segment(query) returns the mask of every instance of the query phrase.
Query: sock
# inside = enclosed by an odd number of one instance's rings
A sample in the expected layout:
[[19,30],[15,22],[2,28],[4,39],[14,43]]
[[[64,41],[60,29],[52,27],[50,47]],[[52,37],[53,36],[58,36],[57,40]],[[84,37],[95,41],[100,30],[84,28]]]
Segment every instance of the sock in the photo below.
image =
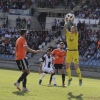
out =
[[79,66],[76,70],[77,73],[80,81],[82,78],[80,69]]
[[42,75],[40,79],[41,81],[43,78],[46,74],[45,71],[43,74],[42,72]]
[[28,74],[27,72],[24,72],[17,81],[20,83]]
[[27,88],[26,87],[26,83],[27,81],[26,77],[25,77],[22,82],[23,87]]
[[71,72],[70,68],[67,68],[66,71],[68,76],[68,80],[72,79],[71,78]]
[[65,74],[62,74],[62,84],[65,84]]
[[54,74],[51,74],[49,82],[51,85],[52,80],[52,76],[56,73],[52,73]]
[[54,74],[52,77],[54,84],[56,84],[56,79]]

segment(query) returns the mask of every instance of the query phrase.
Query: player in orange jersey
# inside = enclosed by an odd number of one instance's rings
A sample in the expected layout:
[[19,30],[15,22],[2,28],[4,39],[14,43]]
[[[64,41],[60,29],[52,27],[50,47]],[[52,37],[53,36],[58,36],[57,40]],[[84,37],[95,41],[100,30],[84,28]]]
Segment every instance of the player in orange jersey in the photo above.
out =
[[27,77],[30,72],[29,66],[28,62],[26,58],[26,53],[27,51],[33,53],[38,53],[42,51],[40,50],[34,50],[29,48],[27,44],[26,37],[27,36],[26,31],[28,30],[21,30],[21,36],[16,40],[15,49],[15,55],[16,57],[15,58],[17,65],[20,71],[21,70],[23,72],[21,76],[19,78],[14,84],[17,88],[17,89],[21,91],[20,87],[20,83],[22,80],[23,86],[22,91],[28,91],[28,89],[26,87]]
[[[56,73],[59,68],[61,70],[62,78],[62,86],[66,86],[65,83],[65,77],[64,66],[63,65],[65,61],[66,52],[65,51],[63,48],[64,48],[64,43],[62,42],[60,42],[60,48],[56,49],[53,50],[52,53],[54,56],[54,72]],[[52,78],[52,74],[49,82],[49,84],[51,84]]]

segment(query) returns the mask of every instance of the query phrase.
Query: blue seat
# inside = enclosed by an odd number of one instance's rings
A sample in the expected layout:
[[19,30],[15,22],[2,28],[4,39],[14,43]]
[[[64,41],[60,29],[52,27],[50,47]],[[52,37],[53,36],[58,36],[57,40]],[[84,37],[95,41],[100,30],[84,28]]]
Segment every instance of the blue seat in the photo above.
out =
[[85,62],[80,61],[79,64],[80,67],[83,67],[85,65],[83,63]]
[[2,58],[2,54],[0,54],[0,58]]
[[84,66],[85,64],[87,66],[89,62],[84,62]]
[[100,67],[100,63],[99,64],[98,62],[97,67]]
[[7,59],[9,55],[6,54],[5,56]]
[[97,61],[95,60],[90,60],[94,63]]
[[9,55],[9,58],[12,58],[13,56],[14,55]]
[[93,65],[93,62],[89,62],[88,65],[91,66]]
[[97,66],[97,62],[96,62],[91,65],[94,67],[96,67]]
[[5,57],[5,55],[3,54],[0,56]]

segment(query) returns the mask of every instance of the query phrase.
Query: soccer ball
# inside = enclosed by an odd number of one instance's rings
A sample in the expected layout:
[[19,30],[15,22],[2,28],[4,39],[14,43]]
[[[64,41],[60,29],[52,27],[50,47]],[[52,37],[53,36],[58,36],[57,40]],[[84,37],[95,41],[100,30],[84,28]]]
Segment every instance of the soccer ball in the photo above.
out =
[[75,18],[74,14],[70,13],[69,13],[65,15],[65,24],[67,24],[67,27],[66,27],[69,32],[71,28],[74,24],[75,23],[73,23]]
[[74,14],[70,13],[69,13],[65,15],[65,24],[69,23],[70,21],[72,24],[75,18]]

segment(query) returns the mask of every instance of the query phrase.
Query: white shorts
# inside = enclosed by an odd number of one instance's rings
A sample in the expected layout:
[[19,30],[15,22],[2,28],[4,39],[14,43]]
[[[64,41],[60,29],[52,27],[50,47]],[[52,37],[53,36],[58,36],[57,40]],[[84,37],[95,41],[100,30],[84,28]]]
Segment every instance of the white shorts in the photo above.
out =
[[53,68],[51,68],[43,67],[42,70],[43,72],[52,73],[54,72]]

